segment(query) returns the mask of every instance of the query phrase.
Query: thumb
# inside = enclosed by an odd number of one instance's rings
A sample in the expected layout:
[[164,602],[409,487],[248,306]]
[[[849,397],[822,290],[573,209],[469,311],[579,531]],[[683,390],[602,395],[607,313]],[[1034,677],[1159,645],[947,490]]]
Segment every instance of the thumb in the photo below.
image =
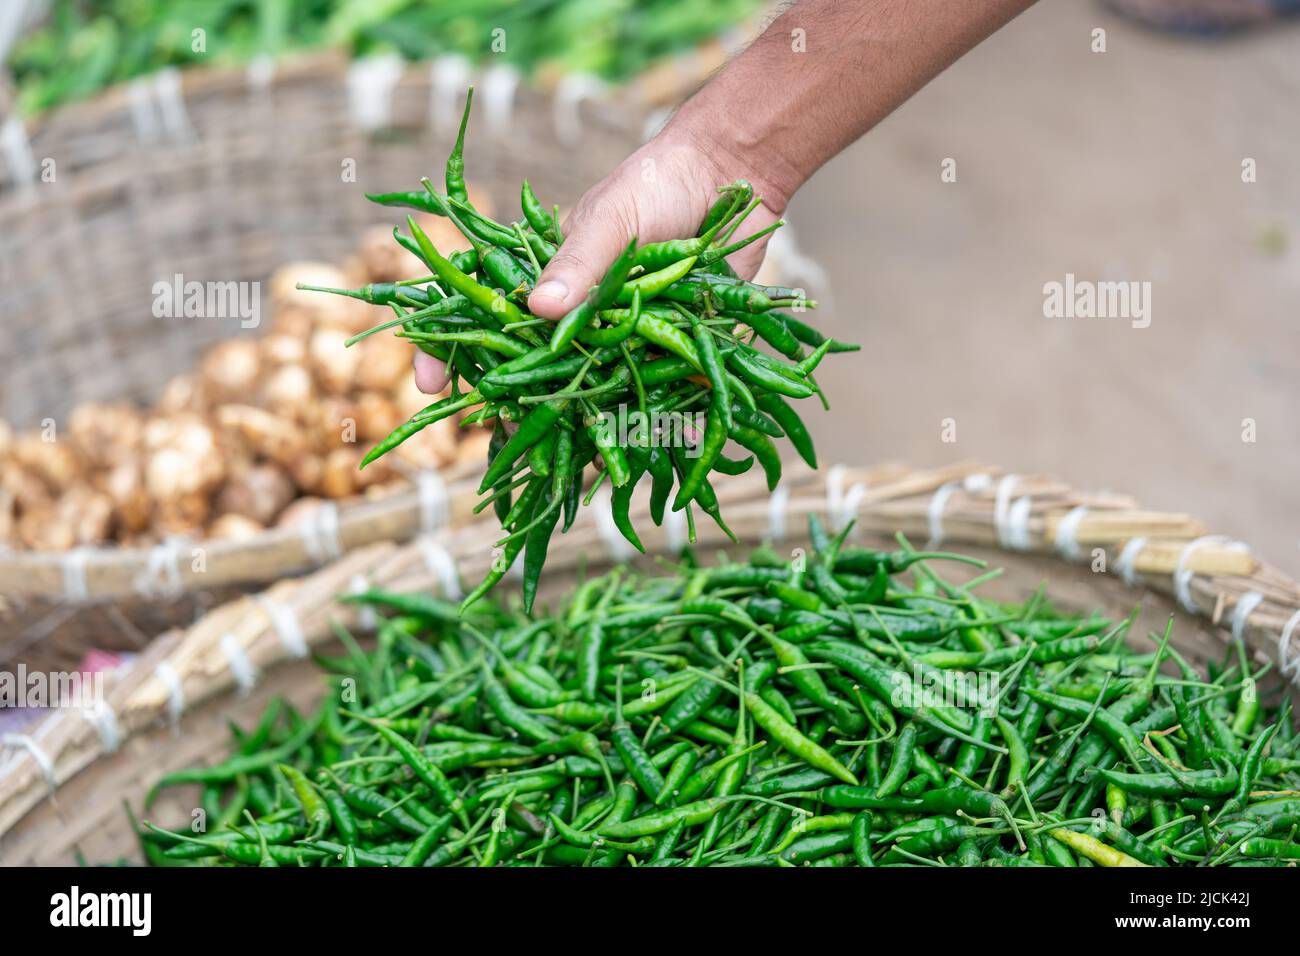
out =
[[528,307],[533,314],[546,318],[558,320],[580,303],[592,287],[598,284],[610,266],[627,245],[632,233],[624,218],[611,211],[607,200],[603,206],[576,210],[565,224],[565,238],[560,248],[541,274],[538,283],[529,296]]

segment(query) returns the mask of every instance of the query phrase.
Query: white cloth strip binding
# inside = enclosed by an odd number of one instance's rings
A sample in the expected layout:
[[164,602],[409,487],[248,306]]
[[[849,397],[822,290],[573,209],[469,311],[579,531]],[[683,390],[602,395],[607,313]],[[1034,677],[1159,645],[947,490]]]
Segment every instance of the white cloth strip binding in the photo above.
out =
[[1089,510],[1087,506],[1080,505],[1075,507],[1062,518],[1056,530],[1056,546],[1059,553],[1068,560],[1077,561],[1082,557],[1082,550],[1077,539],[1077,534],[1080,523]]
[[61,555],[60,560],[65,599],[74,602],[87,600],[88,595],[88,589],[86,572],[89,552],[86,548],[75,548]]
[[160,137],[160,123],[155,111],[152,99],[150,79],[146,77],[140,77],[130,81],[127,87],[127,96],[129,109],[137,137],[142,142],[148,144],[156,142]]
[[514,100],[520,80],[519,72],[511,66],[503,64],[491,67],[485,71],[480,82],[480,95],[483,106],[483,115],[489,135],[496,139],[503,139],[513,133],[513,124]]
[[1001,547],[1009,547],[1007,521],[1013,493],[1020,480],[1020,476],[1016,474],[1009,474],[1002,477],[998,482],[996,487],[994,507],[994,522],[996,539]]
[[168,537],[150,549],[145,568],[133,582],[134,589],[144,597],[176,597],[184,590],[179,567],[179,551],[184,539],[176,537]]
[[57,731],[67,716],[67,711],[63,709],[50,710],[50,718],[36,723],[30,736],[19,734],[13,736],[29,740],[39,753],[30,751],[26,744],[14,743],[13,748],[9,747],[0,734],[0,781],[6,779],[22,762],[22,756],[19,750],[28,750],[40,764],[40,756],[45,753],[41,741],[52,731]]
[[173,725],[178,724],[184,710],[185,700],[182,682],[173,665],[169,661],[164,661],[155,668],[154,674],[168,690],[168,702],[167,706],[169,719]]
[[1173,585],[1178,602],[1188,613],[1197,614],[1199,610],[1191,595],[1190,586],[1194,573],[1186,567],[1188,560],[1195,551],[1204,546],[1212,544],[1226,544],[1231,540],[1225,535],[1207,535],[1192,540],[1185,545],[1180,552],[1173,576]]
[[249,693],[256,684],[257,676],[257,669],[247,654],[244,648],[234,634],[227,632],[221,638],[219,644],[221,650],[226,659],[233,678],[241,693]]
[[115,753],[120,745],[120,733],[118,723],[113,712],[106,702],[100,700],[94,708],[88,708],[81,711],[83,717],[94,726],[99,734],[103,748],[106,753]]
[[[376,630],[378,626],[378,615],[376,609],[371,605],[363,604],[357,606],[358,624],[361,629],[368,631]],[[356,572],[350,580],[349,587],[352,594],[362,594],[370,589],[370,584],[364,575]]]
[[439,581],[442,596],[449,600],[459,600],[463,595],[458,576],[454,559],[445,546],[430,537],[420,537],[416,542],[428,571]]
[[388,126],[390,122],[393,92],[403,73],[403,62],[400,56],[393,54],[385,54],[354,60],[349,66],[346,78],[350,114],[355,125],[361,129],[369,132]]
[[832,517],[832,521],[836,530],[843,530],[852,521],[856,519],[859,506],[868,489],[865,484],[860,482],[852,485],[842,498],[838,510]]
[[48,2],[25,0],[11,0],[11,2],[0,6],[0,65],[5,63],[12,45],[24,31],[35,19],[45,16],[48,12]]
[[246,79],[250,87],[260,92],[269,89],[274,79],[276,68],[274,58],[267,54],[262,54],[253,58],[249,63],[246,70]]
[[583,101],[595,98],[604,92],[605,84],[592,74],[572,73],[563,77],[558,84],[553,97],[553,124],[557,140],[561,145],[574,146],[580,142],[583,132],[581,116],[581,105]]
[[619,562],[627,560],[635,553],[635,547],[623,537],[615,522],[612,513],[612,498],[607,488],[602,486],[593,501],[594,516],[597,530],[612,560]]
[[927,548],[934,549],[940,546],[944,538],[943,519],[943,514],[948,502],[952,495],[962,484],[958,481],[950,481],[941,485],[933,494],[927,506],[927,519],[929,535]]
[[184,102],[181,72],[176,67],[167,67],[162,69],[155,75],[154,88],[164,129],[175,140],[181,142],[190,142],[196,138]]
[[1136,559],[1146,544],[1148,539],[1144,536],[1139,536],[1128,540],[1114,564],[1114,568],[1126,585],[1131,587],[1135,585],[1138,579],[1135,566]]
[[466,59],[458,55],[448,55],[436,58],[430,65],[430,124],[436,133],[444,136],[454,132],[458,128],[463,109],[463,100],[471,75],[470,65]]
[[1231,633],[1235,642],[1242,642],[1249,616],[1259,605],[1264,599],[1264,595],[1256,590],[1245,593],[1237,602],[1231,620]]
[[280,642],[290,656],[296,658],[305,658],[308,654],[308,647],[297,614],[291,606],[273,600],[265,594],[256,594],[253,598],[266,614]]
[[343,553],[338,535],[339,531],[339,524],[337,503],[327,500],[314,512],[310,514],[301,526],[300,533],[303,544],[309,558],[318,565],[338,558]]
[[32,188],[37,176],[37,164],[34,158],[24,124],[20,118],[14,116],[6,120],[0,127],[0,149],[3,153],[6,165],[10,171],[13,180],[21,190]]
[[1290,657],[1290,646],[1293,635],[1300,622],[1300,610],[1297,610],[1288,620],[1283,628],[1279,642],[1279,651],[1280,673],[1284,676],[1294,675],[1293,679],[1300,678],[1300,655],[1293,661]]
[[847,466],[840,464],[836,464],[829,469],[826,476],[826,514],[833,518],[840,513],[844,495],[844,480],[848,470]]
[[992,486],[992,477],[986,473],[974,473],[961,479],[946,482],[936,490],[927,507],[927,519],[929,534],[928,548],[936,548],[941,545],[945,535],[943,525],[943,514],[952,495],[959,488],[970,494],[975,494]]
[[450,502],[445,481],[435,470],[424,470],[419,472],[416,479],[420,519],[420,530],[422,534],[431,534],[447,526],[450,518]]
[[647,142],[652,139],[662,130],[672,115],[672,110],[668,108],[660,108],[651,112],[644,122],[641,136],[642,142]]
[[688,542],[688,526],[684,510],[682,511],[667,510],[664,519],[664,526],[667,548],[671,554],[676,555]]
[[1029,549],[1031,545],[1029,524],[1032,508],[1032,499],[1028,496],[1023,496],[1012,503],[1007,513],[1007,546],[1012,549],[1024,551]]
[[46,751],[29,735],[14,733],[6,733],[0,737],[0,747],[25,749],[31,756],[38,766],[44,779],[51,790],[56,789],[57,785],[53,763]]
[[774,542],[780,542],[784,540],[786,532],[786,518],[790,494],[788,488],[784,486],[778,486],[769,496],[767,511],[768,521],[768,537]]

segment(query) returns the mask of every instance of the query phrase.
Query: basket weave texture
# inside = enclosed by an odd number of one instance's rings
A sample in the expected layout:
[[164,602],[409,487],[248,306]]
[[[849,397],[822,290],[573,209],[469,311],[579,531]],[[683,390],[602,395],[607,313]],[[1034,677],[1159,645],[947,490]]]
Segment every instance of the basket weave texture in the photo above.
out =
[[[1239,636],[1259,662],[1273,661],[1276,674],[1300,683],[1300,647],[1291,643],[1300,619],[1300,586],[1232,542],[1210,537],[1188,516],[1141,510],[1126,496],[1083,494],[1048,476],[1019,476],[968,463],[923,471],[892,464],[866,468],[832,468],[824,474],[794,469],[774,496],[753,475],[718,482],[719,499],[742,548],[767,539],[786,549],[804,546],[805,516],[816,511],[838,525],[855,518],[854,535],[865,543],[888,543],[899,530],[913,541],[954,544],[1007,570],[981,589],[993,598],[1022,600],[1046,581],[1048,597],[1064,609],[1103,611],[1119,619],[1140,607],[1134,636],[1161,629],[1171,612],[1177,619],[1172,643],[1198,665],[1221,654],[1225,642]],[[492,559],[493,528],[478,526],[442,532],[437,553],[416,544],[378,543],[359,548],[314,573],[224,605],[187,630],[175,630],[159,638],[110,684],[105,705],[96,713],[60,711],[0,752],[0,864],[68,864],[79,850],[92,862],[138,856],[120,802],[138,806],[149,786],[168,771],[212,760],[226,748],[228,718],[250,725],[273,693],[304,707],[318,701],[325,687],[305,650],[330,641],[333,623],[365,631],[364,611],[334,601],[357,575],[384,589],[451,592],[483,575]],[[550,550],[541,602],[567,591],[577,570],[628,559],[626,548],[609,518],[608,499],[599,499]],[[644,499],[637,498],[632,509],[650,555],[674,552],[685,540],[682,524],[651,528]],[[185,817],[192,794],[179,787],[163,796],[152,813],[163,822]],[[700,529],[699,553],[732,546],[711,526]],[[453,557],[452,574],[441,554]]]
[[[285,261],[342,262],[368,226],[401,221],[400,211],[369,204],[363,195],[418,183],[451,148],[464,96],[464,76],[451,77],[436,64],[407,64],[390,88],[377,89],[358,80],[364,70],[328,53],[282,62],[273,70],[199,70],[110,90],[92,101],[56,111],[27,130],[34,161],[53,160],[53,182],[0,180],[0,312],[7,332],[0,345],[0,419],[19,429],[60,422],[79,401],[148,404],[172,376],[190,369],[212,344],[242,332],[238,319],[155,318],[153,285],[181,273],[187,281],[262,282]],[[100,548],[48,553],[0,551],[0,661],[68,667],[89,647],[134,648],[147,636],[182,623],[244,589],[275,581],[373,541],[408,538],[427,527],[428,502],[413,490],[346,509],[312,534],[271,530],[242,541],[207,543],[200,571],[192,570],[191,547]],[[469,131],[471,180],[500,210],[517,207],[519,184],[526,176],[547,200],[568,204],[642,141],[662,96],[679,92],[687,76],[676,74],[676,85],[649,77],[625,92],[565,86],[548,93],[478,75],[478,104]],[[468,517],[466,486],[446,474],[452,525]],[[716,60],[701,56],[695,80]]]

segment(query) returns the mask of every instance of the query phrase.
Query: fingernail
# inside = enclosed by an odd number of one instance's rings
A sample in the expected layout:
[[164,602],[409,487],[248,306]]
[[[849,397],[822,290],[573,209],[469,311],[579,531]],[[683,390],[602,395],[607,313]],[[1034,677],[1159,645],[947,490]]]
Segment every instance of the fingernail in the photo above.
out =
[[427,394],[437,394],[445,388],[449,380],[445,365],[423,352],[416,351],[414,358],[414,375],[417,388]]
[[562,301],[567,297],[569,291],[567,286],[564,282],[557,280],[547,280],[538,285],[533,291],[532,295]]

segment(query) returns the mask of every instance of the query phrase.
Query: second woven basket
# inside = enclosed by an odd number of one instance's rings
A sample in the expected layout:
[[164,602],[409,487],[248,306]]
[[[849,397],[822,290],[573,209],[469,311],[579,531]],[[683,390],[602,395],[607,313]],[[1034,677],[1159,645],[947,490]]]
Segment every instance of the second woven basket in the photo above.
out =
[[[837,525],[856,517],[855,534],[866,543],[888,543],[897,530],[916,542],[953,543],[1007,570],[987,585],[989,597],[1023,600],[1046,582],[1048,597],[1062,608],[1124,617],[1138,604],[1142,614],[1132,634],[1161,629],[1171,612],[1176,618],[1172,643],[1198,665],[1221,654],[1225,640],[1241,638],[1259,662],[1271,661],[1288,681],[1300,678],[1300,647],[1291,643],[1300,621],[1300,586],[1234,543],[1206,536],[1197,521],[1183,515],[1141,510],[1126,496],[1084,494],[1046,475],[1020,476],[968,464],[924,471],[884,464],[862,469],[832,468],[824,475],[799,470],[771,497],[753,475],[718,483],[719,498],[743,548],[767,539],[784,548],[805,547],[804,518],[815,511]],[[228,739],[227,719],[250,726],[271,696],[279,693],[303,708],[317,703],[325,688],[307,653],[330,640],[334,621],[361,632],[374,624],[354,607],[334,601],[357,574],[388,590],[430,590],[452,596],[487,569],[495,529],[480,527],[460,530],[436,550],[387,542],[360,548],[315,573],[217,608],[195,626],[166,634],[109,684],[104,707],[95,712],[59,712],[0,751],[0,862],[11,865],[69,863],[78,852],[95,862],[138,856],[121,802],[139,806],[149,785],[171,770],[211,761]],[[584,510],[573,530],[552,544],[541,602],[570,589],[580,568],[595,568],[628,558],[605,501]],[[685,543],[684,522],[651,529],[641,500],[633,509],[650,554],[670,555]],[[165,822],[183,818],[195,795],[179,788],[167,792],[152,813]],[[701,528],[700,555],[731,546],[711,527]]]
[[[153,314],[154,286],[180,273],[188,280],[263,283],[285,261],[343,261],[369,226],[400,222],[400,212],[367,203],[363,194],[419,182],[451,148],[467,80],[478,80],[480,108],[470,122],[471,181],[498,209],[514,208],[525,176],[548,200],[567,204],[641,143],[653,107],[635,92],[550,93],[423,65],[409,65],[377,88],[360,66],[328,54],[278,64],[275,70],[196,70],[106,93],[37,124],[30,148],[55,158],[55,181],[0,193],[0,307],[8,333],[0,344],[0,419],[19,429],[64,423],[68,411],[83,400],[144,405],[218,340],[249,332],[236,320],[160,319]],[[470,485],[453,472],[413,480],[409,492],[340,508],[326,507],[297,530],[269,530],[239,541],[167,541],[153,548],[90,547],[58,552],[0,550],[0,661],[61,670],[75,667],[89,647],[136,650],[155,633],[183,623],[236,594],[332,560],[354,547],[461,524],[470,517]]]

